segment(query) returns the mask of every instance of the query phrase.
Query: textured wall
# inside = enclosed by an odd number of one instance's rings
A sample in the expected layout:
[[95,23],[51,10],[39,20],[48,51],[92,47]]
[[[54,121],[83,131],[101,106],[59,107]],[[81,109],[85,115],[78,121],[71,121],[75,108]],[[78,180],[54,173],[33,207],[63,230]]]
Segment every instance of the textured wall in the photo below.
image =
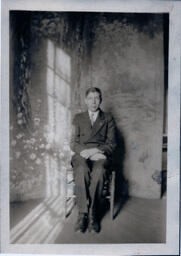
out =
[[[71,67],[72,63],[69,55],[63,47],[61,43],[57,44],[58,33],[53,37],[52,29],[47,36],[47,26],[41,27],[43,35],[38,33],[32,26],[31,15],[27,14],[17,13],[11,19],[12,23],[11,60],[11,71],[12,75],[11,84],[11,123],[10,130],[11,138],[10,142],[11,150],[10,178],[11,190],[11,201],[18,201],[27,200],[31,198],[39,198],[59,195],[64,191],[65,179],[65,168],[70,167],[71,154],[69,145],[71,120],[71,111],[70,107],[71,103]],[[25,23],[21,25],[22,15]],[[39,28],[39,25],[34,27]]]
[[117,125],[123,136],[125,143],[125,150],[124,173],[129,181],[129,191],[130,195],[147,198],[160,198],[160,185],[154,177],[159,174],[162,169],[161,162],[162,152],[163,106],[164,85],[163,76],[163,36],[162,32],[155,33],[152,37],[144,32],[140,32],[128,25],[120,26],[119,22],[109,23],[110,24],[101,23],[97,31],[97,36],[93,52],[92,65],[92,76],[93,84],[101,88],[104,93],[104,100],[103,105],[105,109],[112,112],[116,119]]
[[[39,147],[41,147],[41,143],[39,135],[38,130],[39,123],[34,124],[35,113],[32,113],[31,108],[31,102],[32,96],[30,92],[31,82],[31,71],[29,47],[30,37],[30,20],[28,15],[23,24],[20,16],[18,19],[16,15],[11,17],[11,64],[10,69],[11,73],[10,84],[10,95],[11,99],[10,104],[10,174],[10,197],[11,201],[18,201],[25,200],[29,198],[43,197],[45,190],[45,178],[43,168],[42,156]],[[35,107],[38,107],[38,101]]]
[[158,179],[161,169],[161,153],[163,102],[163,33],[162,29],[163,21],[162,15],[109,14],[97,13],[63,13],[37,12],[29,13],[17,12],[12,15],[11,24],[12,37],[11,46],[11,141],[11,201],[55,195],[63,193],[65,181],[65,170],[70,164],[71,154],[69,144],[71,129],[71,120],[75,113],[85,109],[84,100],[85,89],[91,86],[96,86],[101,88],[103,92],[103,109],[107,110],[112,112],[117,122],[120,146],[117,151],[116,160],[129,182],[129,194],[136,196],[150,198],[158,198],[160,194],[160,185]]

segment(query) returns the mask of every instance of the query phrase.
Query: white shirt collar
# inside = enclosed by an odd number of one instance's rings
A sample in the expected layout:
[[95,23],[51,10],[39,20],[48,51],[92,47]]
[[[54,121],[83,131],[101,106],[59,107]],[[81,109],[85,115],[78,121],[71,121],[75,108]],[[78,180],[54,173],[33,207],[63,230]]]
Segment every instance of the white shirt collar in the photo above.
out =
[[94,122],[95,121],[99,113],[99,109],[95,112],[93,112],[89,110],[88,111],[90,119],[93,113],[94,117],[93,115],[94,118]]

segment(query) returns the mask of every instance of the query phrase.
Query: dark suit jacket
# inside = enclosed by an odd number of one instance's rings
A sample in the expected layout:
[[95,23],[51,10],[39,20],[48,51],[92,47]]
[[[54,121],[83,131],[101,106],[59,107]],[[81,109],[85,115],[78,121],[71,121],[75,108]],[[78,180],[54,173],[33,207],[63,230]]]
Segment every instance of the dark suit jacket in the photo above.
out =
[[88,112],[89,111],[81,113],[75,115],[73,122],[74,130],[71,143],[71,147],[74,152],[79,154],[82,150],[94,147],[96,147],[104,151],[105,155],[110,156],[111,156],[116,146],[115,131],[115,123],[113,118],[111,114],[110,113],[106,113],[101,110],[100,110],[97,118],[92,128],[91,123]]

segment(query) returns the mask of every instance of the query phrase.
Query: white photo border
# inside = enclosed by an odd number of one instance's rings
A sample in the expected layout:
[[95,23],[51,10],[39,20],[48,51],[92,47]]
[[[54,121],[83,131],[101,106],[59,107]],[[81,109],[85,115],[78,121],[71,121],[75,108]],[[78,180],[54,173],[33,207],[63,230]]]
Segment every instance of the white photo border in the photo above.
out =
[[[0,193],[1,211],[1,228],[0,232],[1,246],[1,253],[11,253],[46,254],[97,255],[179,255],[179,230],[180,186],[180,96],[181,72],[181,1],[166,1],[148,0],[136,1],[138,0],[123,1],[93,0],[95,1],[81,0],[38,0],[34,1],[30,0],[2,0],[1,17],[1,83],[1,158],[1,189]],[[9,12],[10,10],[69,11],[110,12],[159,13],[169,13],[169,63],[168,86],[168,164],[167,191],[167,212],[166,235],[166,244],[73,244],[75,245],[65,244],[56,245],[50,244],[39,244],[35,245],[25,244],[10,244],[9,203],[9,78]]]

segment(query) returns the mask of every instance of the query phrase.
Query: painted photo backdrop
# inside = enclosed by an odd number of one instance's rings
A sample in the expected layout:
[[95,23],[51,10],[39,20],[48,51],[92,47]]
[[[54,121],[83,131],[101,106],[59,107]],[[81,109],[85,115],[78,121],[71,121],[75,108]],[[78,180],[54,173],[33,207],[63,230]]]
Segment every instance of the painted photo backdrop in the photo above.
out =
[[[71,169],[71,157],[73,153],[70,149],[71,129],[72,118],[77,113],[85,110],[84,96],[87,88],[93,86],[99,87],[103,93],[102,109],[113,113],[117,126],[118,146],[116,160],[121,169],[122,175],[127,182],[129,195],[146,198],[160,198],[161,192],[162,157],[162,137],[165,132],[165,97],[166,93],[165,58],[165,27],[168,17],[162,14],[96,13],[32,12],[11,11],[10,16],[10,166],[10,195],[11,201],[23,201],[34,198],[44,198],[65,193],[66,178],[66,171]],[[116,186],[123,186],[118,181]]]

